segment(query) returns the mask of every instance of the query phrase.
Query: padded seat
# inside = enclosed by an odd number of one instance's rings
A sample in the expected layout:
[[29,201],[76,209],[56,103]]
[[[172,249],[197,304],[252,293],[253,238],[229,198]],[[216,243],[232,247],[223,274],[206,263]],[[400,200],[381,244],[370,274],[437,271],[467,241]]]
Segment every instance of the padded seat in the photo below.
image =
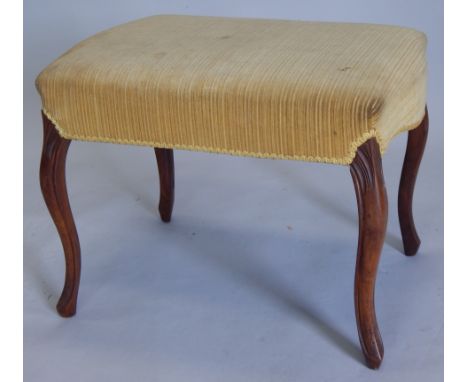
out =
[[359,146],[371,137],[376,137],[382,153],[396,133],[418,127],[424,116],[426,99],[426,39],[423,33],[410,29],[381,25],[161,15],[138,20],[100,33],[78,44],[46,68],[37,79],[36,84],[42,98],[43,110],[63,138],[144,145],[163,148],[177,148],[252,156],[347,164],[351,163]]
[[37,86],[42,97],[44,137],[40,169],[41,190],[62,242],[65,258],[65,284],[56,308],[60,315],[70,318],[76,311],[81,268],[81,254],[78,235],[68,199],[65,174],[67,151],[72,140],[86,140],[154,146],[159,176],[159,211],[162,222],[170,223],[175,197],[175,174],[173,148],[189,149],[251,156],[349,164],[358,203],[359,229],[354,288],[354,303],[360,343],[367,365],[378,369],[383,359],[384,349],[376,318],[374,295],[379,260],[386,233],[388,206],[381,155],[394,135],[404,130],[409,130],[398,194],[398,212],[404,251],[407,256],[415,256],[421,243],[414,224],[412,208],[414,188],[428,133],[428,113],[425,109],[426,71],[425,57],[426,41],[424,34],[413,30],[391,26],[183,16],[155,16],[110,29],[80,43],[51,64],[38,77]]

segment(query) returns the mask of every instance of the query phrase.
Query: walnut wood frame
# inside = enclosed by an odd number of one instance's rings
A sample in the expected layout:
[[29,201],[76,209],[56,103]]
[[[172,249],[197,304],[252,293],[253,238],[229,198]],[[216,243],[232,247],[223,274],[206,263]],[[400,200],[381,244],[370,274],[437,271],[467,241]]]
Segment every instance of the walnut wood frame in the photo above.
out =
[[379,146],[375,138],[372,138],[359,147],[355,157],[350,167],[357,197],[359,218],[359,235],[355,276],[354,296],[355,300],[355,312],[361,346],[364,356],[369,367],[378,368],[383,358],[384,349],[377,322],[374,304],[374,292],[378,266],[381,250],[384,242],[387,224],[388,206]]
[[[375,313],[374,294],[378,265],[386,231],[388,209],[386,192],[379,146],[375,138],[371,138],[359,147],[350,168],[357,199],[359,219],[359,234],[356,265],[354,293],[356,318],[360,342],[367,365],[371,368],[378,368],[382,362],[384,351]],[[64,317],[73,316],[76,312],[77,299],[80,279],[80,267],[81,261],[79,240],[68,198],[65,175],[67,151],[71,141],[60,136],[54,125],[43,113],[44,138],[40,170],[40,184],[45,201],[60,236],[65,256],[65,284],[57,305],[57,312]],[[413,192],[428,133],[428,114],[426,109],[424,119],[416,129],[409,131],[407,147],[401,176],[398,199],[398,209],[405,254],[410,256],[416,253],[420,245],[420,241],[414,225],[412,210]],[[159,211],[162,221],[170,222],[174,201],[174,162],[173,149],[155,148],[155,152],[159,174],[160,192]]]
[[414,189],[419,168],[420,163],[423,155],[428,135],[429,121],[427,107],[424,118],[418,128],[409,131],[406,151],[400,180],[398,198],[398,211],[400,226],[404,248],[404,253],[408,256],[412,256],[416,254],[419,248],[421,242],[416,230],[413,218],[413,210],[412,205]]
[[174,163],[173,150],[171,149],[155,148],[155,152],[159,174],[160,194],[160,199],[158,208],[160,215],[162,221],[168,223],[171,219],[174,201],[175,178],[174,175]]
[[64,317],[68,317],[73,316],[76,312],[77,299],[80,279],[81,261],[79,240],[68,198],[65,174],[65,169],[67,153],[71,141],[63,138],[59,135],[53,123],[49,120],[45,114],[42,113],[44,136],[41,162],[40,167],[40,182],[42,193],[49,211],[58,231],[63,247],[65,258],[65,284],[61,295],[57,304],[57,310],[60,315]]

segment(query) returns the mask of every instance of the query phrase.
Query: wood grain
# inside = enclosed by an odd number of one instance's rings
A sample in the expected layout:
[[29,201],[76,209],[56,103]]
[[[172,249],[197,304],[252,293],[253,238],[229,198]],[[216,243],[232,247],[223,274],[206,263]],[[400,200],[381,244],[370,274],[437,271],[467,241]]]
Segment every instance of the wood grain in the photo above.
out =
[[374,294],[378,265],[386,231],[388,210],[386,189],[385,187],[379,145],[373,137],[360,146],[350,168],[355,188],[358,206],[359,220],[359,237],[355,275],[355,288],[354,292],[356,317],[361,347],[367,363],[369,367],[375,369],[379,367],[383,359],[384,351],[383,345],[377,322],[374,303]]
[[400,226],[403,241],[404,253],[408,256],[412,256],[416,254],[419,248],[421,242],[415,227],[413,215],[413,206],[412,208],[414,190],[419,168],[423,155],[428,135],[429,121],[427,106],[425,116],[418,128],[409,131],[406,151],[400,181],[398,197],[398,210]]
[[[350,169],[356,193],[359,217],[359,237],[356,263],[354,293],[356,318],[360,342],[366,362],[370,368],[378,368],[383,360],[384,349],[377,321],[374,302],[374,295],[378,265],[386,231],[388,211],[387,197],[382,167],[382,162],[379,145],[374,137],[359,147],[351,164]],[[60,136],[53,123],[43,113],[44,137],[40,171],[40,184],[45,201],[60,236],[64,251],[66,268],[64,288],[57,304],[57,310],[64,318],[76,314],[77,299],[80,280],[80,267],[81,261],[79,240],[68,198],[65,173],[67,153],[71,141]],[[419,247],[420,241],[414,226],[412,204],[414,188],[428,133],[428,109],[419,127],[409,132],[406,153],[401,176],[398,200],[398,209],[405,251],[407,255],[414,255]],[[174,170],[174,158],[172,149],[155,148],[160,188],[159,213],[164,222],[170,222],[173,208],[175,183]]]
[[79,240],[68,198],[65,173],[67,152],[71,141],[60,137],[53,123],[42,113],[44,134],[42,154],[40,168],[40,183],[43,196],[50,213],[60,236],[65,256],[65,265],[66,267],[64,288],[57,304],[57,310],[60,315],[64,317],[68,317],[73,316],[76,312],[77,299],[80,279],[80,275],[81,261]]

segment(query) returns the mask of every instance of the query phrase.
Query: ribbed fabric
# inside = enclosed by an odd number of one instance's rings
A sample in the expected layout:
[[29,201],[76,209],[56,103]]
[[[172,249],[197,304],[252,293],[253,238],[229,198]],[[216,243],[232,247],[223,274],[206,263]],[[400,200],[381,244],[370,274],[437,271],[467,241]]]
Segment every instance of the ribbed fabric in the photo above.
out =
[[423,118],[426,94],[426,39],[423,33],[405,28],[379,25],[163,15],[150,17],[119,26],[98,34],[78,44],[46,68],[35,81],[43,102],[43,109],[64,138],[197,150],[252,156],[347,164],[353,160],[357,147],[371,137],[376,137],[383,153],[393,136],[402,131],[416,127]]

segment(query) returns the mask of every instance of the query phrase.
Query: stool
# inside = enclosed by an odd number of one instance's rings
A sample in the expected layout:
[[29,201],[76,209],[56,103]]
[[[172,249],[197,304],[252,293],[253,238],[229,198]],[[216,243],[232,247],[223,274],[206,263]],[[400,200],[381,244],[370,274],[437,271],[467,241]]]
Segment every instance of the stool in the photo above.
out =
[[40,182],[44,198],[62,241],[66,263],[65,286],[56,307],[60,315],[67,317],[75,315],[80,275],[80,245],[67,195],[65,175],[66,154],[71,140],[97,141],[155,147],[160,183],[159,211],[163,222],[170,222],[174,198],[174,171],[173,148],[267,158],[286,159],[349,165],[357,197],[359,218],[359,233],[354,292],[356,318],[361,346],[368,366],[377,369],[383,358],[383,346],[375,315],[374,292],[379,259],[385,236],[387,221],[387,200],[381,157],[393,136],[408,130],[408,140],[399,189],[398,210],[405,255],[416,255],[420,241],[413,222],[412,207],[413,191],[428,132],[428,116],[426,107],[426,39],[423,33],[410,29],[382,25],[161,15],[139,20],[104,31],[78,44],[47,67],[37,78],[36,85],[41,96],[44,136],[40,173]]

